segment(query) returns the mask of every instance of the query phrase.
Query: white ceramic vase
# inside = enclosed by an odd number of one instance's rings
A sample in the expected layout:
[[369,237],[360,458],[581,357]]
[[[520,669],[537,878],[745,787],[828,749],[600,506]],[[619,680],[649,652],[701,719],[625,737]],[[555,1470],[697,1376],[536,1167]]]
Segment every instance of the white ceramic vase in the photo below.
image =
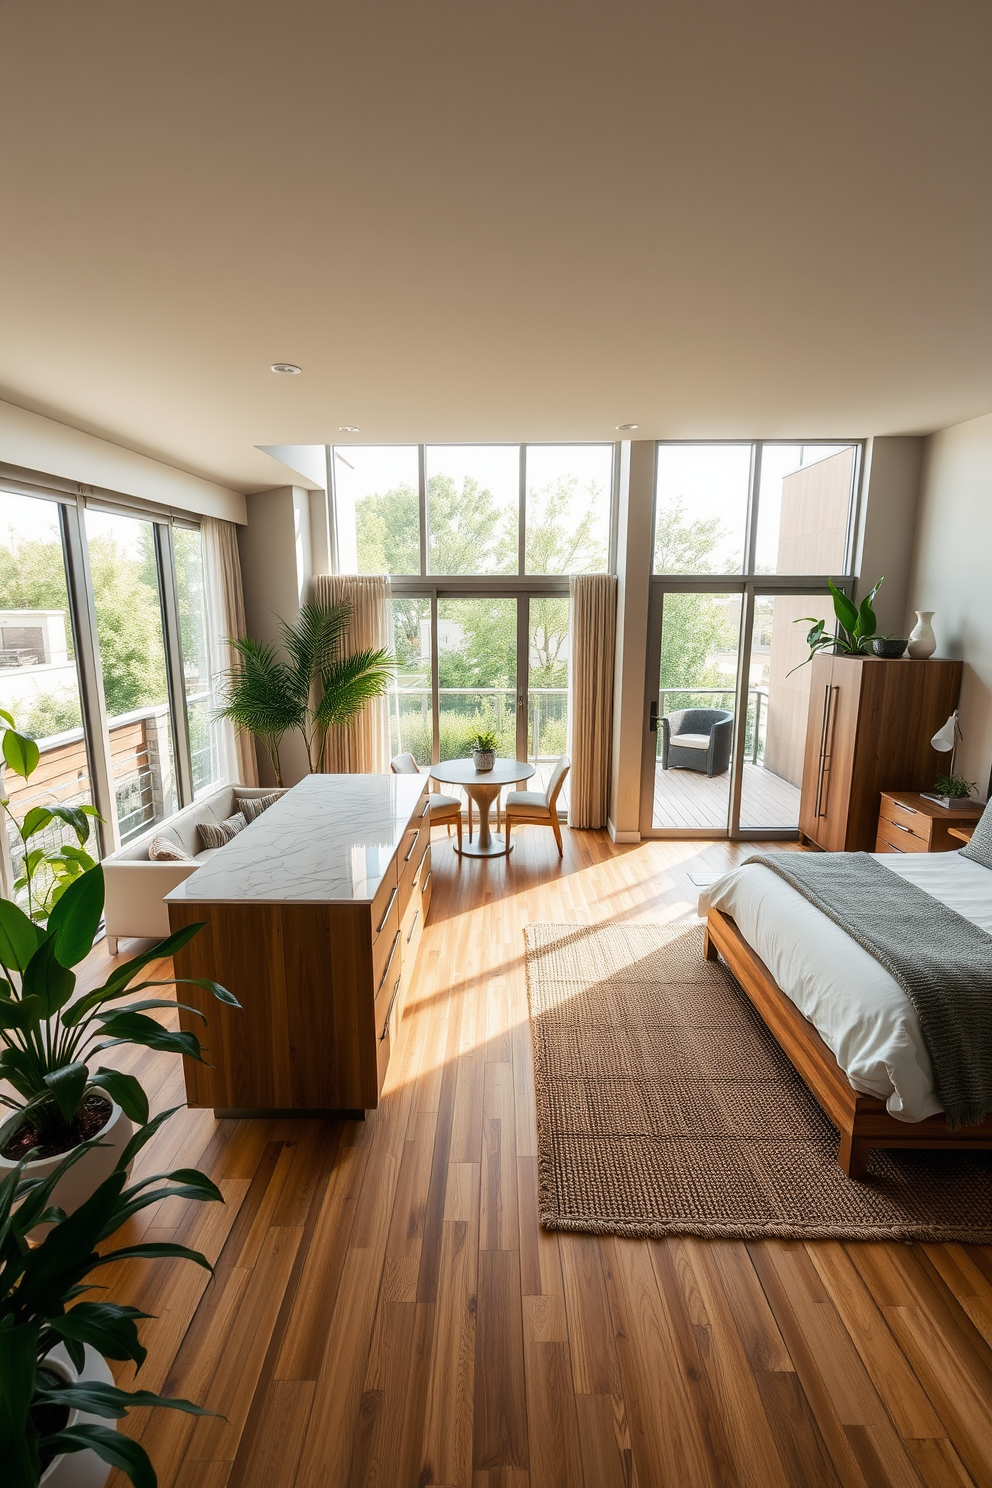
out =
[[907,650],[909,657],[916,659],[926,659],[932,656],[936,648],[936,639],[931,623],[935,612],[929,611],[917,611],[917,623],[910,635]]
[[[134,1131],[133,1124],[116,1103],[112,1103],[111,1118],[95,1138],[101,1145],[89,1149],[84,1156],[69,1169],[56,1186],[51,1202],[69,1214],[79,1207],[111,1173]],[[24,1170],[24,1177],[48,1177],[68,1155],[63,1153],[28,1163]],[[18,1164],[0,1155],[0,1182]],[[29,1239],[40,1242],[52,1227],[41,1224],[31,1231]]]
[[[91,1450],[62,1454],[53,1460],[42,1475],[40,1483],[45,1488],[104,1488],[112,1467]],[[113,1375],[104,1358],[89,1345],[85,1345],[85,1359],[82,1374],[78,1376],[64,1348],[61,1344],[47,1356],[46,1362],[67,1381],[75,1382],[77,1378],[107,1385],[114,1385]],[[112,1428],[115,1423],[106,1418],[77,1411],[71,1411],[67,1425],[95,1424]]]

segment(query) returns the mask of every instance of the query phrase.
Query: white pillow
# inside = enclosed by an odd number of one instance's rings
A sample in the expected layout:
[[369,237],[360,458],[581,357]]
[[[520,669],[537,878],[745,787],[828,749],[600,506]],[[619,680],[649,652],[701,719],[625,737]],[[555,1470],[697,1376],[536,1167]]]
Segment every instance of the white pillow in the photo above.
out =
[[148,857],[150,861],[172,861],[176,862],[195,861],[194,855],[190,853],[179,843],[169,836],[157,835],[151,841],[148,848]]

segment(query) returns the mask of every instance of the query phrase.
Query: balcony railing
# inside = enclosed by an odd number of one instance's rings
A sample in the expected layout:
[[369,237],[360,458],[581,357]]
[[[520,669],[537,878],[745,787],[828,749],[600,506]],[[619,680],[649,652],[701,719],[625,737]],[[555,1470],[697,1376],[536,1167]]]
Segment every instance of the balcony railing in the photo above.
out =
[[[517,694],[514,688],[470,687],[442,687],[438,689],[441,758],[456,758],[466,751],[469,737],[482,729],[491,729],[499,736],[498,753],[510,758],[516,755]],[[392,753],[412,752],[422,765],[431,763],[433,747],[432,691],[429,685],[393,686],[389,692]],[[556,761],[567,748],[568,688],[532,687],[528,689],[528,759],[536,765]]]

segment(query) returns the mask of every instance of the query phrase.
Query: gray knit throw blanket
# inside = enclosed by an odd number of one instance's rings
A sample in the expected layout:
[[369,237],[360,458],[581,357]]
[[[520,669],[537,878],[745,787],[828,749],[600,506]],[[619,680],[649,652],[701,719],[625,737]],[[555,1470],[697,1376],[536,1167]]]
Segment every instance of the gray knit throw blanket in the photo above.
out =
[[866,853],[777,853],[754,854],[745,861],[760,864],[778,875],[869,952],[901,986],[916,1011],[933,1067],[936,1092],[951,1127],[979,1124],[992,1110],[992,937],[916,885],[901,878]]

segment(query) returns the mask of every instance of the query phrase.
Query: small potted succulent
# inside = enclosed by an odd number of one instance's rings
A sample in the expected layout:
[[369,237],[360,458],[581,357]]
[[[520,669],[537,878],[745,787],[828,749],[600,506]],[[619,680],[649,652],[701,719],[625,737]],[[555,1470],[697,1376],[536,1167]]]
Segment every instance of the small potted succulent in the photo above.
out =
[[[75,1147],[46,1178],[29,1177],[30,1163],[20,1162],[0,1183],[0,1448],[5,1488],[100,1488],[115,1466],[138,1488],[156,1488],[156,1474],[141,1444],[114,1429],[131,1407],[169,1407],[197,1415],[212,1414],[189,1401],[116,1388],[105,1360],[132,1361],[139,1369],[147,1354],[138,1337],[137,1322],[148,1315],[131,1306],[101,1299],[99,1283],[88,1278],[95,1269],[129,1258],[184,1258],[211,1270],[203,1255],[178,1243],[125,1241],[119,1248],[105,1243],[137,1211],[171,1197],[224,1202],[215,1184],[197,1169],[176,1169],[125,1187],[127,1172],[134,1157],[173,1111],[165,1111],[134,1134],[112,1171],[74,1214],[68,1217],[54,1199],[73,1167],[85,1162],[90,1143]],[[28,1244],[42,1221],[47,1232],[40,1244]],[[96,1300],[84,1296],[95,1288]]]
[[968,782],[954,773],[943,773],[936,780],[932,792],[921,792],[925,799],[933,801],[949,810],[963,810],[970,806],[972,794],[977,792],[977,785],[973,782]]
[[490,772],[494,767],[495,761],[495,753],[498,746],[498,736],[493,730],[486,730],[476,734],[468,741],[475,769],[480,773]]
[[[148,1122],[148,1098],[134,1074],[104,1067],[97,1058],[104,1049],[123,1044],[138,1045],[203,1061],[200,1041],[194,1033],[168,1029],[148,1013],[161,1008],[176,1009],[175,997],[152,996],[124,1002],[145,990],[173,986],[173,978],[134,981],[147,964],[171,955],[203,927],[190,926],[115,969],[101,986],[77,997],[74,967],[88,955],[102,915],[104,900],[103,870],[98,866],[77,877],[58,898],[43,929],[11,901],[0,899],[0,1078],[10,1089],[0,1091],[0,1103],[12,1113],[0,1124],[0,1181],[29,1157],[26,1173],[31,1178],[46,1178],[57,1168],[64,1173],[54,1198],[60,1208],[71,1214],[108,1175],[132,1137],[133,1125]],[[231,993],[211,980],[197,979],[195,984],[231,1006],[240,1006]],[[86,1149],[79,1163],[64,1167],[63,1156],[81,1145]]]

